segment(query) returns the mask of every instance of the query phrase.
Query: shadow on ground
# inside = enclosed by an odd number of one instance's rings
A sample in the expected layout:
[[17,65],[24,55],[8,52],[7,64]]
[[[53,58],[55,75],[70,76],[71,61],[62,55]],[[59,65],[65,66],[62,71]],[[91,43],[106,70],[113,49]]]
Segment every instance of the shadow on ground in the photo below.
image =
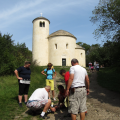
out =
[[[106,89],[101,87],[101,86],[98,85],[97,80],[97,72],[94,72],[90,77],[90,94],[88,96],[88,101],[92,102],[92,103],[96,105],[94,106],[99,106],[104,107],[107,111],[109,108],[109,111],[119,112],[120,114],[120,93],[117,93]],[[110,109],[110,105],[114,106],[112,107],[114,108]],[[117,107],[119,108],[115,110],[116,107]]]
[[[48,117],[49,116],[50,116],[50,120],[71,120],[71,117],[66,115],[68,114],[67,109],[68,108],[65,108],[63,109],[58,110],[54,113],[46,113]],[[25,112],[27,114],[35,117],[36,116],[37,117],[41,114],[42,110],[42,109],[34,111],[30,109]]]

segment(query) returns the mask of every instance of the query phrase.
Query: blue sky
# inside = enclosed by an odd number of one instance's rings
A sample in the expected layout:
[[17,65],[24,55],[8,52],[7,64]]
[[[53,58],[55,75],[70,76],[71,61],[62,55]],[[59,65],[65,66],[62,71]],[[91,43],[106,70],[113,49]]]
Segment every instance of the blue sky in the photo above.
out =
[[13,35],[12,39],[17,43],[17,42],[21,43],[25,42],[27,47],[31,50],[32,50],[32,30],[33,26],[32,21],[34,18],[39,17],[41,12],[43,13],[43,17],[45,17],[50,20],[50,34],[58,30],[63,30],[67,31],[71,33],[76,37],[77,37],[77,41],[75,42],[83,42],[91,45],[97,43],[101,44],[101,40],[97,41],[94,39],[94,35],[92,34],[97,27],[97,26],[90,22],[90,18],[92,15],[92,9],[93,11],[95,7],[98,4],[99,0],[2,0],[0,4],[0,31],[3,35],[8,33],[11,35]]

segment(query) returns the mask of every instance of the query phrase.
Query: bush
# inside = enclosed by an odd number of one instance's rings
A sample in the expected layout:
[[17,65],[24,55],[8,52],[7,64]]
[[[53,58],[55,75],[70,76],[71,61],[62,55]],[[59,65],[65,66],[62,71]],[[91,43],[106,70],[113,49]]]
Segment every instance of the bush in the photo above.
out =
[[32,52],[29,50],[28,49],[25,44],[26,43],[20,43],[22,44],[17,43],[17,45],[15,45],[13,40],[11,38],[13,37],[8,34],[6,35],[1,36],[3,35],[0,32],[0,75],[8,75],[13,74],[13,71],[20,66],[23,66],[24,62],[27,60],[31,61],[32,56]]

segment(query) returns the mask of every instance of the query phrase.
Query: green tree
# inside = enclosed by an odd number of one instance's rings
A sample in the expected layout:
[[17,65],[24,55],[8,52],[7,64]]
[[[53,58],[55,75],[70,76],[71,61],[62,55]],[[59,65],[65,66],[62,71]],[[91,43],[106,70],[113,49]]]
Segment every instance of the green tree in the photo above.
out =
[[75,43],[77,44],[84,48],[85,48],[86,55],[89,51],[90,47],[91,46],[87,44],[82,42],[77,42],[79,43]]
[[98,38],[102,35],[104,35],[108,39],[112,38],[113,39],[115,35],[119,36],[120,38],[120,0],[100,0],[99,4],[95,8],[92,12],[93,13],[93,17],[91,17],[91,22],[95,23],[99,23],[99,25],[97,29],[96,29],[94,33],[97,38],[98,36]]
[[33,53],[29,50],[28,49],[25,44],[26,43],[23,43],[15,45],[13,39],[12,41],[12,36],[8,34],[6,35],[1,36],[3,35],[0,33],[0,75],[4,75],[13,74],[13,71],[18,67],[23,65],[24,63],[24,61],[29,60],[31,61],[32,54],[30,53]]
[[105,42],[101,50],[104,54],[99,55],[102,56],[102,60],[101,61],[109,65],[117,65],[115,66],[120,67],[120,55],[119,57],[120,51],[120,0],[100,0],[98,6],[97,5],[93,11],[93,17],[91,17],[91,22],[100,24],[99,25],[98,28],[94,31],[95,37],[98,38],[102,35],[104,35],[105,41]]

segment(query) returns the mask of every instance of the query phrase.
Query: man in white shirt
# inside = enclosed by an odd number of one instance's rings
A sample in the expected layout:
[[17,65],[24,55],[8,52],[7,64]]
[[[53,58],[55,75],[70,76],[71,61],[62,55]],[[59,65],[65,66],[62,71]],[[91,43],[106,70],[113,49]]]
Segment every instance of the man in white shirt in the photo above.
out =
[[78,64],[78,60],[76,59],[72,59],[71,61],[72,67],[70,69],[70,78],[69,78],[67,87],[66,94],[67,95],[69,94],[69,90],[70,88],[70,92],[69,101],[70,105],[68,109],[68,112],[72,114],[71,115],[72,120],[76,120],[76,116],[78,113],[79,110],[80,112],[80,119],[83,120],[84,120],[85,116],[85,111],[87,111],[86,102],[87,95],[89,94],[89,79],[86,69],[82,67]]
[[30,97],[27,103],[27,107],[35,110],[39,109],[43,107],[44,107],[44,108],[40,116],[41,118],[45,119],[47,117],[47,119],[50,117],[45,116],[45,113],[50,107],[51,111],[55,112],[56,109],[51,107],[50,104],[51,106],[51,101],[52,100],[48,99],[48,92],[50,92],[51,87],[49,86],[44,87],[46,88],[39,88],[34,91]]

